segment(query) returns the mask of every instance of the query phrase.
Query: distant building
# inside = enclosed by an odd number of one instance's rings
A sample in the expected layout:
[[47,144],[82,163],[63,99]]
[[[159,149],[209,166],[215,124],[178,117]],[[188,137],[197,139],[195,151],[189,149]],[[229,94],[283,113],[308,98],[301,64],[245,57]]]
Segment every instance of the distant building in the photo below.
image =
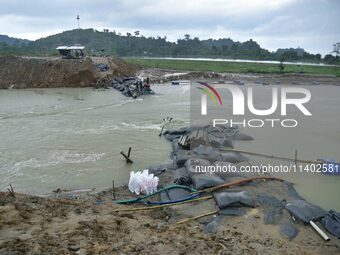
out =
[[79,59],[84,57],[84,51],[82,51],[86,48],[83,46],[60,46],[55,49],[58,50],[60,55],[61,55],[63,59]]

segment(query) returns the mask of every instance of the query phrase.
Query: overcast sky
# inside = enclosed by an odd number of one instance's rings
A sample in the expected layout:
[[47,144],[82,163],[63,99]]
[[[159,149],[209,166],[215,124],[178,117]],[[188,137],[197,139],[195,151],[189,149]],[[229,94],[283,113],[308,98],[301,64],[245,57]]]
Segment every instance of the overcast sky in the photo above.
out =
[[36,39],[67,30],[77,28],[76,14],[80,15],[80,28],[95,28],[99,30],[106,28],[122,33],[131,32],[139,29],[144,36],[166,36],[169,40],[174,41],[187,33],[200,39],[229,37],[234,40],[243,41],[250,39],[256,40],[263,47],[273,51],[278,48],[301,47],[312,53],[328,54],[332,49],[332,45],[336,42],[340,42],[340,1],[336,0],[119,0],[0,0],[0,34],[5,34],[19,38]]

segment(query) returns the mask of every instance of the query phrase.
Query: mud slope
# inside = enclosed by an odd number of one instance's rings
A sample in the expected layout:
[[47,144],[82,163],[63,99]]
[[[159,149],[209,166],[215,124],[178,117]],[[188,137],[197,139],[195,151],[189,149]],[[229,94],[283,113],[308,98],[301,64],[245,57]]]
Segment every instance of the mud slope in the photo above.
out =
[[102,63],[108,63],[112,70],[106,75],[113,76],[126,76],[133,75],[135,71],[135,67],[126,63],[122,60],[113,57],[107,58],[101,58],[94,60],[90,58],[86,58],[81,60],[64,60],[57,58],[32,58],[10,57],[0,57],[0,89],[13,88],[27,88],[70,87],[86,87],[93,86],[101,75],[97,70],[95,64]]

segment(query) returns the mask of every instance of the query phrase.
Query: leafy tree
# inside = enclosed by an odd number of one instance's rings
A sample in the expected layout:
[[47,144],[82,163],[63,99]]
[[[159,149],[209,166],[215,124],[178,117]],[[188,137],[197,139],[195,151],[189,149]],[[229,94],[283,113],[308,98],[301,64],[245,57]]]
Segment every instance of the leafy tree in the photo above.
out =
[[333,46],[333,50],[332,53],[335,53],[337,58],[338,57],[340,56],[340,42],[337,42],[339,43],[335,43]]
[[336,57],[332,56],[334,55],[328,54],[326,56],[325,54],[324,61],[329,64],[334,64],[336,61]]

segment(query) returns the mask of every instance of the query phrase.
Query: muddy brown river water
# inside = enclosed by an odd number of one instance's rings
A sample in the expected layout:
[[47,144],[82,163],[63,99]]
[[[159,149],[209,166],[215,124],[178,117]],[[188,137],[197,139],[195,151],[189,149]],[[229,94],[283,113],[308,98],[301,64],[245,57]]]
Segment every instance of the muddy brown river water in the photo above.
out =
[[[72,189],[110,187],[113,178],[117,185],[126,184],[131,170],[141,170],[153,165],[160,164],[169,160],[170,143],[158,137],[164,117],[170,116],[174,118],[171,128],[181,127],[190,124],[189,85],[179,86],[164,85],[153,87],[157,95],[136,99],[126,98],[115,90],[97,91],[90,88],[70,89],[0,90],[0,190],[4,191],[11,182],[16,191],[37,194],[46,194],[57,188]],[[336,86],[309,86],[313,97],[308,106],[314,117],[303,120],[300,127],[287,129],[277,128],[250,128],[243,130],[254,137],[254,141],[235,143],[235,149],[245,150],[282,156],[293,157],[296,148],[299,153],[299,158],[314,160],[321,157],[333,158],[340,161],[340,136],[339,132],[340,122],[340,88]],[[292,173],[281,176],[294,182],[297,190],[302,196],[326,209],[340,210],[340,201],[338,197],[340,190],[340,175],[332,176],[316,173]],[[127,165],[120,154],[120,150],[127,151],[130,145],[132,149],[132,158],[135,164]],[[269,163],[274,161],[251,156],[252,161],[256,163]],[[271,86],[261,86],[260,90],[265,95]],[[265,96],[259,104],[265,103]]]

